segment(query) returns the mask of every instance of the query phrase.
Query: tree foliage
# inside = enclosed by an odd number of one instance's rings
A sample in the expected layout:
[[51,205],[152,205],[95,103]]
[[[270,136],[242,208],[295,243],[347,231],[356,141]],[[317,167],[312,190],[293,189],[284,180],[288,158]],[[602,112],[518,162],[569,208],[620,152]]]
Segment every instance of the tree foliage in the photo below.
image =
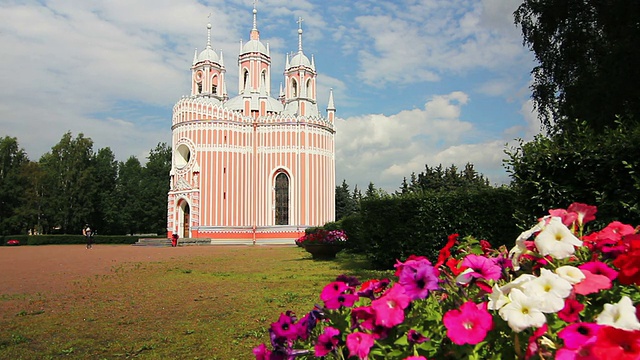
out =
[[475,169],[473,164],[467,163],[464,169],[460,171],[453,163],[449,168],[443,169],[441,164],[435,167],[430,167],[425,164],[425,170],[418,174],[412,173],[410,177],[410,181],[404,178],[397,195],[420,193],[427,191],[437,191],[478,190],[491,188],[488,179],[483,175],[478,173]]
[[143,166],[137,158],[131,157],[124,163],[116,161],[114,153],[107,147],[94,152],[92,140],[79,133],[75,138],[68,131],[57,144],[37,162],[29,161],[24,150],[19,148],[17,139],[9,137],[0,138],[0,234],[5,235],[25,234],[30,232],[43,233],[64,233],[77,234],[87,223],[104,235],[131,233],[166,233],[166,217],[167,195],[169,188],[168,176],[171,164],[171,149],[165,144],[160,144],[150,151],[147,164]]
[[533,80],[533,99],[544,128],[550,134],[562,131],[569,132],[576,130],[577,120],[584,121],[597,131],[616,126],[615,118],[619,114],[625,121],[636,122],[640,113],[640,89],[637,85],[640,80],[640,46],[640,1],[623,0],[525,0],[514,13],[515,23],[521,27],[524,42],[534,53],[539,64],[532,70]]
[[597,132],[584,124],[576,124],[572,136],[564,133],[548,137],[540,135],[533,140],[508,151],[508,169],[512,177],[512,185],[519,197],[518,217],[522,225],[529,223],[553,208],[565,208],[573,202],[581,202],[598,206],[598,221],[605,225],[614,220],[632,224],[640,223],[640,127],[636,126],[630,128],[622,125],[616,128]]

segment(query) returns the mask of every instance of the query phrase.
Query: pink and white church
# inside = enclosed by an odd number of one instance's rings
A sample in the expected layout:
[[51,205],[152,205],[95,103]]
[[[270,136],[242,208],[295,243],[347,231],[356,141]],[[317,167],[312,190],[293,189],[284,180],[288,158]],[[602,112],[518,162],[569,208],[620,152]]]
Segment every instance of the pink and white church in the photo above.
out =
[[177,234],[182,238],[211,239],[211,243],[229,241],[251,241],[255,243],[283,240],[292,242],[303,234],[306,228],[325,224],[335,218],[335,109],[332,91],[329,95],[325,117],[319,112],[317,98],[317,74],[314,58],[309,59],[303,52],[301,18],[299,22],[297,52],[287,55],[283,81],[276,98],[271,89],[271,61],[269,45],[261,42],[257,24],[257,11],[254,5],[252,27],[249,40],[240,44],[238,63],[239,95],[229,98],[225,81],[225,68],[222,54],[213,50],[211,43],[211,25],[207,24],[207,45],[200,53],[196,50],[191,68],[191,93],[178,101],[173,108],[172,127],[172,165],[168,198],[167,235]]

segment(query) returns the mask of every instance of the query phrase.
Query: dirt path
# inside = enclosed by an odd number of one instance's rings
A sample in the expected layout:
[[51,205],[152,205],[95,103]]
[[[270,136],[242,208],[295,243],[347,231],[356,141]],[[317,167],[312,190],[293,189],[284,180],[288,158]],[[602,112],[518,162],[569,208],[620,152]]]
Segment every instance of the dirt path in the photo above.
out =
[[58,292],[65,291],[74,280],[78,280],[97,275],[110,273],[114,267],[130,262],[152,262],[193,255],[224,251],[225,246],[191,246],[174,248],[170,247],[141,247],[129,245],[96,245],[90,250],[86,249],[84,245],[48,245],[44,246],[20,246],[16,247],[0,246],[0,294],[32,294],[40,292]]

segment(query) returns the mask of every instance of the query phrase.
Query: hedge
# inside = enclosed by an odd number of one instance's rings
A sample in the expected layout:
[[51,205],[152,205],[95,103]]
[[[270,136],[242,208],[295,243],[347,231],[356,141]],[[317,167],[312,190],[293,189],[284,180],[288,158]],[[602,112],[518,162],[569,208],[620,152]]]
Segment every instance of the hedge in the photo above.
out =
[[392,268],[397,260],[403,260],[412,254],[425,256],[435,263],[439,251],[444,245],[450,234],[457,233],[462,237],[470,235],[478,239],[486,239],[495,247],[502,245],[511,246],[521,230],[517,227],[513,217],[516,205],[514,192],[505,188],[498,188],[469,192],[464,191],[452,192],[428,192],[409,196],[375,199],[362,201],[360,214],[343,219],[342,224],[351,242],[350,249],[364,253],[376,268],[385,269]]

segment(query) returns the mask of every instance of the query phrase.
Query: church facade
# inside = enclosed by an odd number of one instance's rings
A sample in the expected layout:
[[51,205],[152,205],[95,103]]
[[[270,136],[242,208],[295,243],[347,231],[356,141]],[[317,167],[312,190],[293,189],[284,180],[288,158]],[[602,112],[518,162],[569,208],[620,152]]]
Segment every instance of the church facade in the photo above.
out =
[[332,91],[329,96],[325,117],[320,114],[316,96],[317,76],[314,58],[309,59],[302,50],[302,27],[299,21],[297,51],[287,55],[283,81],[276,98],[271,91],[272,72],[269,46],[262,44],[257,26],[257,10],[253,8],[253,24],[248,42],[240,44],[238,60],[238,95],[231,98],[227,95],[225,79],[226,71],[222,54],[214,51],[211,45],[211,24],[207,25],[207,44],[203,51],[195,52],[191,70],[191,93],[177,102],[173,108],[172,127],[172,165],[168,198],[167,235],[177,234],[181,238],[204,238],[212,241],[251,240],[255,243],[277,239],[297,239],[307,227],[320,226],[335,218],[335,109]]

